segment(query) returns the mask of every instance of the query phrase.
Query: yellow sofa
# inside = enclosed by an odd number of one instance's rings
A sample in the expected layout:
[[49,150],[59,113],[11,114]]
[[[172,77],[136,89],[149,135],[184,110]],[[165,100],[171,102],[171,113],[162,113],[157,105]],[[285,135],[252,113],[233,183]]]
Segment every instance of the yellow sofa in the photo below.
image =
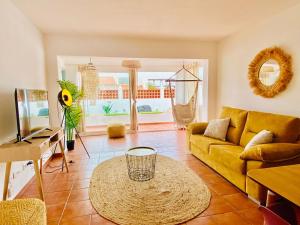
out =
[[[247,177],[247,172],[253,169],[270,167],[300,163],[300,119],[295,117],[275,114],[251,111],[227,107],[223,107],[220,118],[231,118],[225,141],[214,139],[203,135],[208,123],[192,123],[188,125],[187,132],[187,143],[191,153],[197,157],[247,194],[261,203],[266,202],[266,190],[262,187]],[[259,132],[264,129],[272,132],[274,136],[273,143],[257,145],[245,152],[244,149],[248,142]]]

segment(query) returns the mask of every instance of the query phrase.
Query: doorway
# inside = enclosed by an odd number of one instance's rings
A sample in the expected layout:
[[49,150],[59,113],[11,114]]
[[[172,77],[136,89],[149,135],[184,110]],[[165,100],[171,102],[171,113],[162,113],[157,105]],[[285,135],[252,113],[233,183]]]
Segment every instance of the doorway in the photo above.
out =
[[[126,68],[122,67],[122,62],[125,58],[92,57],[92,61],[97,69],[97,92],[96,99],[85,99],[83,102],[84,116],[83,130],[85,134],[104,134],[108,124],[115,123],[123,123],[128,129],[130,124],[129,73]],[[183,66],[183,59],[166,59],[140,58],[134,60],[139,60],[142,66],[137,73],[137,111],[138,131],[149,131],[172,130],[176,129],[172,113],[171,96],[176,95],[176,87],[169,88],[165,81]],[[208,60],[204,59],[184,59],[185,66],[196,62],[199,64],[198,75],[203,82],[199,83],[198,101],[199,111],[198,117],[200,121],[205,121],[207,116],[207,82],[208,72],[207,70]],[[60,65],[63,69],[65,78],[81,85],[81,75],[78,71],[78,66],[89,62],[89,57],[65,57],[60,57]]]

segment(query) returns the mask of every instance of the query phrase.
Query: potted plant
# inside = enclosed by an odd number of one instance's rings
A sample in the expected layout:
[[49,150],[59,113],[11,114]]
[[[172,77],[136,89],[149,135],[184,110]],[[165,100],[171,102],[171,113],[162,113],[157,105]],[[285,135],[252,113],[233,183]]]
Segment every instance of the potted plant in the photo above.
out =
[[76,85],[70,81],[64,80],[59,80],[58,83],[60,85],[61,89],[67,89],[70,93],[72,97],[73,101],[72,105],[68,107],[65,108],[66,112],[65,117],[65,128],[67,144],[67,149],[70,150],[74,150],[75,139],[74,136],[74,129],[77,128],[81,120],[83,115],[81,107],[79,103],[79,101],[83,96],[83,92],[78,89],[77,85]]
[[102,106],[103,112],[104,110],[105,115],[109,115],[111,112],[113,104],[112,104],[109,102],[105,104]]

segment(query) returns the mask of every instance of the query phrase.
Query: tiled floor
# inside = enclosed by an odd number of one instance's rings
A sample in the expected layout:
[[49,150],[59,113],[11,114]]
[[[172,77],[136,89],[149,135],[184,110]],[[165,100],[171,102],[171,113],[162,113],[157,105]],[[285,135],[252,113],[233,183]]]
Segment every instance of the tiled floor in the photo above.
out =
[[[256,225],[263,224],[263,219],[257,205],[247,199],[246,195],[241,192],[228,182],[196,158],[190,154],[185,145],[185,131],[165,131],[161,132],[145,132],[129,135],[124,139],[108,140],[106,136],[85,137],[84,140],[91,155],[89,160],[81,146],[77,143],[76,149],[68,154],[68,160],[72,160],[76,163],[70,165],[70,173],[56,171],[53,173],[43,173],[43,179],[45,194],[45,200],[47,208],[48,225],[58,224],[69,225],[109,225],[114,224],[98,215],[90,203],[88,193],[89,179],[94,168],[101,162],[115,156],[122,155],[130,147],[142,145],[155,147],[162,155],[169,156],[184,163],[198,174],[206,183],[210,189],[212,194],[212,199],[209,208],[196,218],[186,223],[186,225]],[[38,196],[34,180],[32,180],[20,194],[17,198],[33,197]],[[60,159],[51,162],[45,170],[47,172],[55,170],[60,164]]]

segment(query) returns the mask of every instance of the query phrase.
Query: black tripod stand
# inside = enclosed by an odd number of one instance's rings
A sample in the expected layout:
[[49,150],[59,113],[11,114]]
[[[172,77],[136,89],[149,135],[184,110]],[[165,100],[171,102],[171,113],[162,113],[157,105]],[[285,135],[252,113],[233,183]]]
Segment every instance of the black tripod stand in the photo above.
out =
[[[66,136],[67,120],[70,121],[83,147],[89,158],[90,158],[90,156],[82,140],[80,135],[72,118],[68,110],[72,105],[73,99],[71,93],[66,89],[62,89],[58,94],[58,101],[60,104],[63,110],[63,117],[61,123],[61,128],[64,123],[64,149],[61,150],[64,151],[66,143]],[[62,171],[64,165],[62,163]]]
[[[90,158],[90,156],[84,143],[83,142],[81,137],[71,117],[66,107],[62,105],[61,105],[64,110],[63,118],[62,119],[61,124],[61,128],[64,123],[64,136],[66,136],[66,118],[71,121],[72,124],[74,128],[75,132],[79,139],[83,147],[89,158]],[[66,141],[65,139],[64,142],[64,146],[66,142]]]

